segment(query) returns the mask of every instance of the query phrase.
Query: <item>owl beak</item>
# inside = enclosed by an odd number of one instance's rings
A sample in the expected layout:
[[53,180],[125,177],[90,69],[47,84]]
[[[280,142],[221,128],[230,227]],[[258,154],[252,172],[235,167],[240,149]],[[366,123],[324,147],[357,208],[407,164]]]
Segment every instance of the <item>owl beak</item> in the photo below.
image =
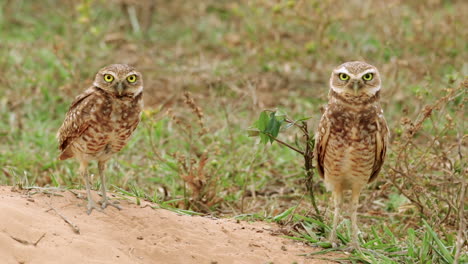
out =
[[119,96],[121,96],[124,89],[124,88],[121,82],[120,81],[117,85],[117,88],[116,89]]
[[358,94],[359,86],[360,86],[358,82],[359,81],[355,81],[353,84],[353,88],[355,96],[359,95]]

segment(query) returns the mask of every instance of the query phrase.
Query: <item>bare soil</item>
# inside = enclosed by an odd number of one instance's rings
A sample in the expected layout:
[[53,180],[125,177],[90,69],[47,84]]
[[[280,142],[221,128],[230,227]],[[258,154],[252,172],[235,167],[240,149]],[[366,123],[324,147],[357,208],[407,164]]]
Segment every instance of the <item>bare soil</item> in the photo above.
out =
[[[122,211],[109,207],[102,212],[93,211],[91,215],[86,214],[85,191],[40,191],[34,190],[26,191],[0,185],[0,262],[4,264],[57,263],[212,263],[337,263],[322,259],[333,255],[310,257],[300,256],[319,249],[272,234],[280,227],[271,224],[259,222],[251,223],[229,219],[217,219],[206,217],[182,215],[163,209],[153,209],[156,205],[146,202],[136,205],[133,198],[119,198]],[[98,194],[93,192],[95,201],[99,200]]]

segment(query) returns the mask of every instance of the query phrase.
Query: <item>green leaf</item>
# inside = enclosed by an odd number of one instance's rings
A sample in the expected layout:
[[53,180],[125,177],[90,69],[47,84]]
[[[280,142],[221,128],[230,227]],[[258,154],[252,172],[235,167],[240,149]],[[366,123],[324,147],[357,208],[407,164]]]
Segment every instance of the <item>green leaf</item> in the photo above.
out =
[[270,138],[267,134],[267,127],[269,123],[269,119],[268,115],[265,110],[260,113],[259,119],[253,124],[253,128],[249,128],[247,132],[249,136],[260,136],[260,142],[263,144],[269,143],[268,142]]
[[265,132],[266,129],[268,124],[269,119],[267,113],[264,111],[262,111],[259,118],[257,122],[257,127],[261,132]]
[[308,120],[314,117],[312,116],[308,116],[310,117],[303,117],[294,121],[294,123],[298,123],[299,122]]
[[265,132],[271,136],[270,138],[270,142],[273,142],[276,137],[278,136],[281,125],[281,122],[278,121],[275,115],[275,112],[274,112],[270,114],[270,117]]
[[414,229],[410,228],[409,228],[407,232],[408,234],[406,242],[407,244],[408,252],[408,256],[412,257],[413,258],[417,258],[415,244],[416,235]]
[[443,259],[449,263],[453,263],[455,261],[445,245],[442,240],[440,240],[438,236],[425,220],[423,220],[424,223],[428,232],[432,237],[433,241],[436,243],[437,247],[435,245],[431,247],[435,248],[434,249]]
[[297,206],[293,206],[282,213],[274,217],[273,218],[274,221],[277,222],[282,220],[290,215],[296,207]]
[[277,110],[275,114],[276,117],[279,117],[283,119],[287,116],[286,112],[285,112],[282,110]]
[[247,131],[249,137],[255,137],[260,135],[260,131],[258,129],[251,127],[252,128],[248,128]]
[[263,144],[269,143],[268,142],[270,138],[267,134],[261,133],[260,136],[260,140],[261,138],[260,142]]

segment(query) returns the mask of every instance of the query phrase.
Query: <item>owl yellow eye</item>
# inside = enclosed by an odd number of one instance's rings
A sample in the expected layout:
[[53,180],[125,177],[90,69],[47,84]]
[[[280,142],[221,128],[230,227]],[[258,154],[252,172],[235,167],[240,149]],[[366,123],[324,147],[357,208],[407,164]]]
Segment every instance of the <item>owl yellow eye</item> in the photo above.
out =
[[131,83],[134,83],[137,79],[136,75],[131,75],[127,77],[127,81]]
[[113,81],[114,79],[114,77],[113,76],[109,74],[105,74],[104,76],[104,80],[109,83]]
[[364,77],[362,77],[364,81],[369,81],[373,79],[373,75],[372,73],[368,73],[364,75],[362,76]]
[[349,80],[350,77],[346,74],[342,73],[340,73],[339,76],[340,80],[345,81]]

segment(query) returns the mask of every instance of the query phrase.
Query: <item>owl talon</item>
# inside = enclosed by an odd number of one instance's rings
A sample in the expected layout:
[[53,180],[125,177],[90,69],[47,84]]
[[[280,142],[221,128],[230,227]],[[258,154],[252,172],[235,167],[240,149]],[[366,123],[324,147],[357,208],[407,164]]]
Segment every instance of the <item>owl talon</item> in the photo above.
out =
[[91,199],[88,200],[87,210],[87,214],[90,215],[93,209],[98,210],[96,211],[102,212],[102,209]]
[[101,208],[104,209],[108,206],[112,206],[119,210],[122,210],[121,206],[116,203],[118,202],[111,202],[107,199],[102,199],[104,200],[99,201],[99,204],[101,204]]

